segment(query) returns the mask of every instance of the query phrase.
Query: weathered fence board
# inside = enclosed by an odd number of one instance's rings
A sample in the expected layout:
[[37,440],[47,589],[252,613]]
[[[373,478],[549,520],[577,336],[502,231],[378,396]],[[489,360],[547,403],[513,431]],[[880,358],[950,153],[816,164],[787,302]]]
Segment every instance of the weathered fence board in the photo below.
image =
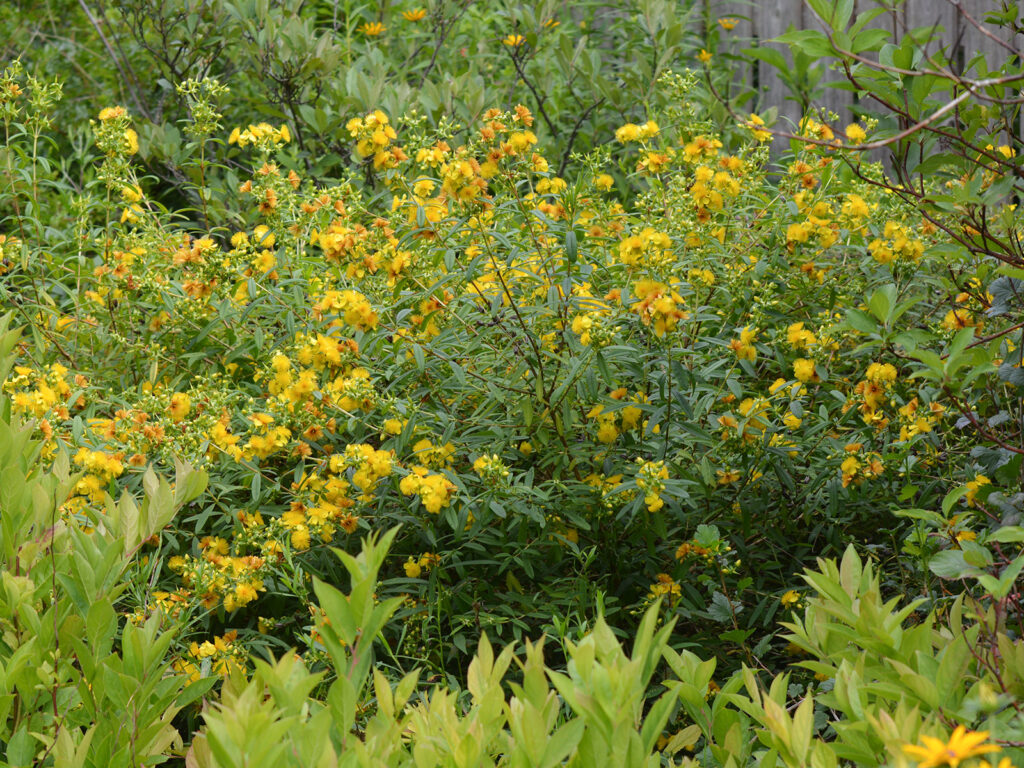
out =
[[[1002,42],[1010,43],[1021,49],[1024,39],[1009,39],[1005,32],[1001,40],[985,35],[970,19],[982,25],[987,13],[999,9],[995,0],[961,0],[960,5],[971,19],[960,16],[951,0],[904,0],[895,5],[889,0],[856,0],[855,10],[857,14],[878,7],[882,1],[890,8],[871,25],[888,29],[899,39],[910,33],[923,37],[934,27],[940,39],[928,45],[928,53],[945,52],[954,66],[968,66],[977,54],[984,54],[991,63],[1000,62],[1012,53]],[[730,34],[736,36],[732,46],[737,50],[756,45],[773,47],[785,51],[786,47],[770,41],[791,28],[821,28],[821,24],[803,0],[698,0],[701,17],[712,23],[723,17],[740,19]],[[738,73],[749,84],[756,84],[758,93],[753,107],[762,109],[773,106],[778,109],[782,125],[799,120],[803,110],[774,68],[749,57],[746,68]],[[851,120],[856,113],[856,100],[853,91],[828,87],[829,82],[846,81],[842,73],[831,70],[822,73],[821,83],[827,85],[814,103],[837,113],[842,120]]]

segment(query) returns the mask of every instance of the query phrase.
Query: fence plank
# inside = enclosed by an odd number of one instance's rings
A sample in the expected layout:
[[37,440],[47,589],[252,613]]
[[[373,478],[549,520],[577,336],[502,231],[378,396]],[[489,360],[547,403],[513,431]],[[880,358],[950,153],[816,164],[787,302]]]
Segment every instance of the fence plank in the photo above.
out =
[[1009,30],[993,28],[987,24],[988,31],[994,33],[999,40],[993,39],[978,29],[967,17],[983,25],[988,11],[996,10],[991,0],[964,0],[963,9],[967,16],[959,19],[959,31],[962,36],[962,45],[965,63],[969,63],[974,56],[980,53],[986,56],[990,63],[1004,60],[1010,53],[998,40],[1015,45],[1019,48],[1021,41],[1010,34]]
[[[915,41],[920,41],[929,55],[943,56],[955,64],[958,60],[960,42],[958,38],[961,27],[959,16],[954,6],[945,0],[906,0],[902,8],[904,28],[901,35],[910,33]],[[932,42],[923,44],[930,35]]]
[[[851,108],[854,102],[854,96],[851,90],[829,87],[830,83],[846,83],[847,80],[843,72],[839,69],[835,60],[829,60],[820,64],[825,68],[818,86],[821,90],[820,95],[813,100],[813,107],[823,108],[827,112],[835,112],[839,117],[840,124],[845,125],[848,121]],[[820,19],[809,9],[804,10],[804,27],[822,30],[826,29],[825,20]]]
[[[767,42],[783,33],[791,26],[798,29],[803,28],[805,10],[802,0],[764,0],[759,6],[756,21],[757,27],[755,31],[760,45],[780,50],[785,57],[789,55],[787,46]],[[786,129],[800,120],[802,110],[798,103],[789,99],[790,90],[779,76],[775,68],[763,63],[754,62],[756,67],[760,63],[758,81],[760,85],[761,109],[777,107],[779,115],[779,127]]]
[[[991,67],[996,67],[1012,53],[999,42],[986,35],[958,13],[953,0],[855,0],[855,13],[862,13],[883,5],[889,8],[889,12],[872,21],[869,26],[888,29],[897,41],[915,30],[923,37],[924,28],[937,28],[937,38],[926,47],[930,54],[942,53],[955,68],[967,65],[979,52],[987,56]],[[703,24],[716,24],[719,18],[730,17],[739,20],[732,33],[722,32],[722,41],[728,52],[738,54],[750,44],[778,49],[788,58],[788,47],[768,42],[783,33],[791,26],[797,29],[823,27],[803,0],[699,0]],[[780,128],[788,128],[799,121],[802,110],[775,68],[755,60],[749,60],[746,66],[738,66],[737,79],[758,87],[755,102],[749,105],[752,110],[763,111],[771,106],[778,109]],[[825,87],[822,94],[813,104],[839,114],[839,128],[856,118],[858,107],[856,95],[849,90]],[[993,0],[960,0],[964,11],[983,25],[986,13],[993,10]],[[1012,37],[1007,30],[988,28],[1020,51],[1024,46],[1024,36]],[[836,69],[823,74],[822,83],[845,81],[844,74]]]
[[[720,53],[733,58],[730,64],[734,72],[733,87],[735,94],[751,87],[754,82],[756,62],[751,62],[742,52],[752,45],[755,33],[754,20],[758,8],[752,0],[705,0],[707,3],[705,17],[708,25],[717,29],[720,36]],[[722,21],[728,22],[723,26]],[[732,25],[731,29],[725,28]]]

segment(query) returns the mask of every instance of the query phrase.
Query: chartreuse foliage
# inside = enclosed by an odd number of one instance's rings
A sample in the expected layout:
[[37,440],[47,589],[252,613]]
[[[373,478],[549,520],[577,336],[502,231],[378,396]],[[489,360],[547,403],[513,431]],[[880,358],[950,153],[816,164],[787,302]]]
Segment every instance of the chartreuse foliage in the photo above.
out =
[[[33,427],[11,410],[10,398],[0,394],[0,673],[0,738],[6,765],[132,766],[141,764],[142,756],[161,755],[182,744],[182,736],[172,721],[180,711],[211,689],[211,678],[194,682],[171,672],[173,628],[163,628],[157,614],[140,623],[125,622],[116,609],[130,585],[124,576],[142,541],[163,528],[184,504],[204,490],[206,476],[181,466],[175,487],[150,473],[145,477],[146,496],[140,507],[127,491],[104,512],[91,512],[91,527],[68,526],[59,509],[77,481],[65,452],[43,463]],[[17,336],[8,315],[0,319],[0,376],[9,371]]]
[[[668,646],[674,619],[659,628],[655,606],[641,618],[628,654],[601,617],[583,640],[566,644],[566,672],[546,667],[543,642],[527,643],[521,656],[509,645],[497,655],[485,635],[469,666],[465,692],[421,683],[415,671],[396,683],[360,659],[373,659],[370,644],[357,628],[380,626],[396,606],[364,599],[396,530],[380,540],[365,538],[361,555],[342,557],[354,587],[351,596],[321,584],[324,616],[318,627],[331,651],[335,678],[321,703],[307,697],[322,681],[293,656],[258,662],[251,678],[236,674],[225,683],[220,704],[204,712],[205,729],[193,742],[190,756],[196,766],[466,766],[647,766],[672,765],[773,766],[904,765],[919,735],[937,731],[945,717],[983,716],[989,731],[1003,741],[1019,741],[1022,730],[1015,710],[1024,687],[1024,669],[1019,658],[1004,665],[971,653],[981,632],[991,631],[991,616],[965,622],[961,599],[942,622],[931,612],[914,626],[906,623],[915,606],[883,599],[875,569],[849,548],[841,561],[823,560],[804,577],[814,592],[802,616],[787,624],[789,640],[808,657],[800,664],[835,683],[818,696],[793,697],[789,674],[775,676],[766,687],[747,666],[719,688],[713,681],[715,662]],[[943,742],[943,748],[961,760],[1001,749],[981,734]],[[668,721],[681,712],[692,723],[667,739],[661,735]],[[999,645],[1012,649],[1013,641],[999,632]],[[995,690],[1004,686],[1017,694],[997,696]],[[360,707],[364,686],[372,698]],[[676,762],[682,750],[696,754]],[[1014,760],[1014,750],[1007,750],[1003,760]],[[668,675],[655,674],[665,662]]]

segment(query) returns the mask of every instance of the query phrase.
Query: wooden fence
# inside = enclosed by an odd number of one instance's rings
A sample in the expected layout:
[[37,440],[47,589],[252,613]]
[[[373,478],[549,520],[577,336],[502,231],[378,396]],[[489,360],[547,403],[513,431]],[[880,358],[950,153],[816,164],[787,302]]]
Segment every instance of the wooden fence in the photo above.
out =
[[[952,0],[905,0],[893,9],[893,0],[855,0],[855,14],[885,5],[890,9],[870,25],[890,29],[897,40],[916,29],[937,26],[942,27],[941,42],[930,44],[928,50],[947,49],[951,60],[962,65],[968,63],[979,52],[988,56],[989,63],[1003,61],[1011,54],[994,35],[1012,44],[1019,50],[1024,40],[1011,38],[1005,30],[984,23],[985,14],[1000,9],[999,0],[959,0],[959,4],[970,19],[959,13]],[[702,16],[715,24],[719,18],[733,18],[739,22],[729,34],[735,36],[734,44],[736,53],[750,45],[773,45],[784,51],[785,47],[766,42],[792,28],[824,28],[804,0],[697,0],[705,12]],[[774,68],[756,60],[748,59],[749,71],[740,73],[748,84],[758,84],[760,107],[778,107],[780,118],[796,121],[802,111],[796,101],[788,98],[791,93]],[[854,92],[825,86],[823,95],[815,100],[816,105],[827,107],[845,119],[855,104]],[[841,73],[829,71],[822,76],[823,83],[843,80]],[[970,22],[973,18],[993,36],[987,35]]]

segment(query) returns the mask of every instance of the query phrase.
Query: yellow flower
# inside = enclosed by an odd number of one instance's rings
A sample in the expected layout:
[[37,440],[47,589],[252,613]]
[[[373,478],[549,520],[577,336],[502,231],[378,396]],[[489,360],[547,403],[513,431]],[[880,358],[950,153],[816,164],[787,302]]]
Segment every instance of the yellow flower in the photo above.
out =
[[731,340],[728,347],[735,353],[738,359],[752,361],[756,360],[757,352],[753,344],[756,337],[757,331],[745,327],[740,334],[740,338]]
[[419,578],[422,572],[422,566],[410,556],[403,567],[408,578]]
[[126,114],[124,107],[118,106],[113,107],[108,107],[101,110],[97,118],[102,122],[106,122],[110,120],[120,118]]
[[597,433],[597,437],[599,441],[605,444],[613,443],[617,438],[619,433],[613,421],[609,420],[602,420]]
[[1007,757],[1003,757],[996,766],[984,760],[980,761],[978,768],[1014,768],[1012,761]]
[[856,145],[860,144],[866,140],[867,136],[863,128],[855,123],[847,126],[845,130],[845,135],[850,143]]
[[310,535],[308,529],[304,526],[299,526],[292,531],[290,539],[293,548],[300,551],[308,549],[310,545]]
[[967,731],[963,725],[958,725],[947,742],[927,735],[921,736],[922,745],[903,745],[903,752],[917,761],[919,768],[931,768],[947,765],[955,768],[966,759],[999,750],[999,745],[981,743],[988,738],[989,733],[985,731],[979,732]]
[[734,469],[730,470],[717,470],[716,472],[718,485],[729,485],[739,480],[741,475],[740,471]]
[[427,14],[426,9],[418,8],[417,9],[401,12],[404,19],[410,22],[417,22],[423,19]]
[[730,31],[735,28],[739,20],[735,18],[722,18],[718,20],[718,24],[726,31]]
[[711,61],[712,57],[711,53],[704,49],[700,49],[702,50],[697,55],[698,60],[705,64],[707,64]]
[[771,138],[771,132],[765,129],[766,124],[761,117],[751,112],[749,117],[749,121],[745,126],[752,131],[756,140],[760,142],[763,142]]
[[780,602],[784,608],[788,608],[798,603],[800,599],[800,594],[795,590],[790,589],[780,597]]
[[817,375],[815,369],[815,365],[813,361],[805,358],[799,358],[794,361],[793,366],[794,374],[795,378],[802,382],[806,383],[816,379]]
[[663,596],[667,597],[670,603],[673,603],[677,598],[681,596],[681,585],[668,574],[660,573],[656,575],[657,581],[651,585],[648,597],[653,600]]
[[236,585],[234,597],[237,606],[244,606],[257,599],[258,595],[256,588],[252,584],[246,583]]
[[265,225],[260,224],[254,228],[253,233],[257,243],[264,248],[273,248],[275,244],[276,238],[275,234]]
[[627,123],[616,130],[615,135],[616,139],[621,143],[625,143],[638,140],[641,135],[641,127],[632,123]]
[[991,485],[991,480],[985,476],[978,474],[973,481],[966,482],[967,491],[966,496],[966,500],[969,507],[975,507],[977,502],[977,497],[980,490],[986,485]]
[[891,364],[874,362],[869,365],[866,373],[866,377],[869,381],[880,384],[885,385],[895,382],[897,377],[897,369]]
[[170,404],[168,408],[168,414],[173,422],[180,422],[188,415],[191,405],[190,397],[185,393],[174,393],[170,400]]
[[517,47],[523,44],[527,40],[524,36],[516,34],[510,34],[501,41],[506,45],[512,47]]
[[373,37],[381,35],[386,29],[385,25],[381,22],[372,22],[368,23],[365,23],[359,27],[359,31],[368,36]]

